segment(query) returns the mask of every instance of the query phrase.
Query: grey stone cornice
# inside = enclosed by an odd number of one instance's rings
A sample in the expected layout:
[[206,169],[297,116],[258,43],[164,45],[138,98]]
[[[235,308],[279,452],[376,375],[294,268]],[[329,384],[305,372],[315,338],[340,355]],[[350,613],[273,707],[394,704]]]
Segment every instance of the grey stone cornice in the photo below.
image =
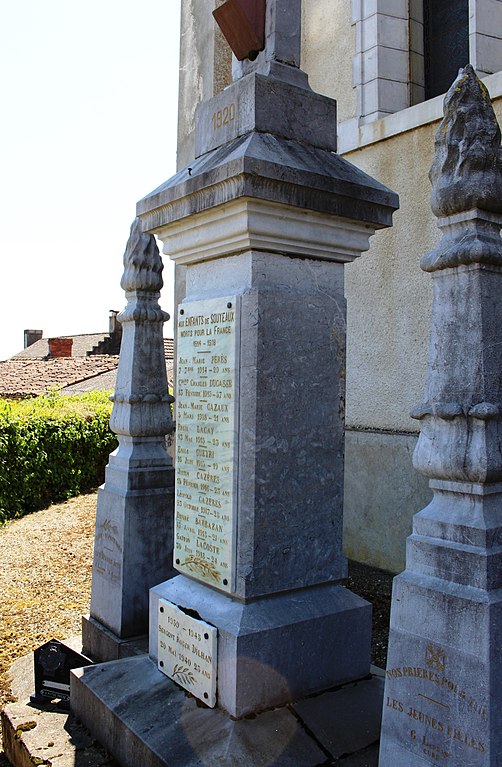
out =
[[398,208],[398,196],[381,184],[334,153],[264,133],[252,132],[202,156],[137,203],[137,215],[142,219],[143,231],[153,231],[171,222],[217,206],[241,197],[256,198],[362,221],[379,228],[391,225],[392,213]]

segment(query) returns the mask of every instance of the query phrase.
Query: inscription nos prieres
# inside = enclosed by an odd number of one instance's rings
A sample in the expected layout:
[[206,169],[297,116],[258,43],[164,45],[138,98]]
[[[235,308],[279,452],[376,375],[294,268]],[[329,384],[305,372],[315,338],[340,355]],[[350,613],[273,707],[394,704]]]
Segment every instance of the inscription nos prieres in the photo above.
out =
[[478,737],[457,725],[448,723],[435,716],[424,712],[397,699],[386,696],[385,706],[408,717],[412,726],[416,722],[424,726],[433,733],[443,736],[440,743],[433,743],[430,734],[417,735],[417,730],[413,728],[408,732],[412,741],[417,741],[442,759],[450,756],[450,752],[446,750],[448,744],[458,744],[482,753],[486,752],[486,746]]
[[404,665],[390,668],[386,671],[387,683],[385,702],[386,712],[395,712],[403,726],[403,735],[408,746],[413,751],[417,750],[432,763],[456,764],[462,751],[470,764],[484,764],[483,757],[487,750],[486,735],[487,707],[447,674],[447,652],[443,649],[429,643],[425,650],[425,665]]

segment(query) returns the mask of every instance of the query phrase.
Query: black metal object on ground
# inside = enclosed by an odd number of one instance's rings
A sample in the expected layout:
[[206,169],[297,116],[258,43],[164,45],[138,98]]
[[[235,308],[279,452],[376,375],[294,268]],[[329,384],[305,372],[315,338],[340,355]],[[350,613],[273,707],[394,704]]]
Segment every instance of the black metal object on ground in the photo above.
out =
[[70,670],[76,668],[92,665],[92,660],[78,653],[58,640],[54,639],[38,647],[34,652],[35,693],[29,697],[32,704],[46,704],[56,700],[60,708],[69,708],[70,694]]

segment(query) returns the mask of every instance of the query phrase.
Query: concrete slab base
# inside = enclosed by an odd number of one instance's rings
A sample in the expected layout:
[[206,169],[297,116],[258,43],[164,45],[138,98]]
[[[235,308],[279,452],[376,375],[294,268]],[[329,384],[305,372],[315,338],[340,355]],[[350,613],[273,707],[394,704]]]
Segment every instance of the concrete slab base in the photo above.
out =
[[[376,767],[378,758],[376,742],[379,734],[384,677],[374,675],[362,682],[350,684],[292,705],[274,709],[245,719],[235,720],[219,709],[209,709],[184,691],[161,673],[146,655],[72,671],[71,698],[73,711],[99,742],[105,745],[122,767],[239,767],[318,767],[342,761],[345,767]],[[346,716],[349,709],[354,716]]]
[[41,710],[24,703],[14,703],[6,706],[2,713],[2,727],[3,749],[13,767],[33,767],[33,765],[53,765],[59,767],[74,767],[78,765],[89,767],[110,767],[114,764],[104,748],[100,747],[85,727],[74,716],[48,705]]
[[[33,767],[33,765],[44,765],[58,767],[116,767],[116,763],[105,750],[97,743],[89,732],[75,716],[50,704],[35,708],[29,701],[30,694],[34,691],[34,671],[33,652],[14,662],[9,672],[12,692],[17,697],[19,702],[6,705],[1,714],[3,749],[11,767]],[[74,637],[64,642],[78,652],[82,652],[80,637]]]
[[82,653],[96,662],[105,662],[130,657],[147,652],[148,648],[148,639],[147,635],[126,639],[121,639],[101,623],[90,616],[82,616]]

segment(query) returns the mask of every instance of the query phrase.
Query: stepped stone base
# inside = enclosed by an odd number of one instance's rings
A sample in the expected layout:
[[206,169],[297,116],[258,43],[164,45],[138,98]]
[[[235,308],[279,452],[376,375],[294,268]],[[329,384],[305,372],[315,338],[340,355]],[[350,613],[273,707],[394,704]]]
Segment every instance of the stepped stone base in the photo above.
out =
[[150,590],[150,655],[156,663],[158,635],[158,602],[164,598],[182,609],[194,611],[201,619],[218,628],[218,706],[232,716],[238,718],[284,704],[366,676],[370,673],[371,605],[339,584],[325,584],[243,603],[184,576],[178,576]]
[[96,662],[105,662],[124,658],[146,653],[148,649],[148,639],[147,635],[131,638],[126,640],[118,637],[111,631],[89,615],[82,616],[82,640],[83,654],[90,658]]
[[[33,653],[17,660],[11,669],[12,689],[19,702],[6,705],[2,713],[3,747],[12,767],[30,767],[45,760],[59,767],[118,767],[110,753],[112,749],[121,766],[148,767],[152,764],[162,764],[205,767],[216,764],[220,767],[298,767],[340,762],[345,767],[377,767],[378,749],[384,680],[382,671],[372,666],[372,675],[363,681],[299,701],[290,706],[236,722],[221,712],[203,707],[158,671],[146,655],[92,667],[94,674],[72,679],[73,695],[86,712],[80,717],[92,732],[74,715],[50,705],[35,707],[28,702],[33,689]],[[147,761],[134,761],[136,751],[122,761],[120,745],[124,736],[127,743],[144,740],[142,755]],[[117,675],[123,679],[122,688],[128,691],[117,701]],[[148,754],[155,739],[165,750],[160,754]],[[80,638],[66,641],[77,651],[81,650]],[[201,737],[206,745],[198,752],[196,746]],[[187,753],[190,761],[182,762]]]
[[133,658],[92,666],[72,672],[71,689],[72,709],[97,740],[106,747],[122,767],[202,767],[210,764],[225,767],[317,767],[343,757],[343,767],[376,767],[384,678],[377,676],[249,718],[236,721],[219,709],[210,709],[201,704],[161,673],[146,655]]

